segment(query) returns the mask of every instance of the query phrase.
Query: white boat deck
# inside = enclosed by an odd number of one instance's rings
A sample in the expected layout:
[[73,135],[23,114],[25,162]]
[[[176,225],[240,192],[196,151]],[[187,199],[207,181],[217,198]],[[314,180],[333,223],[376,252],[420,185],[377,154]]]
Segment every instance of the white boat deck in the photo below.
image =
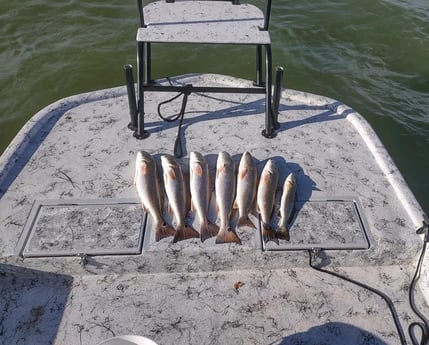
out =
[[[190,151],[199,151],[206,157],[213,174],[218,151],[228,151],[238,163],[243,151],[249,151],[257,161],[260,171],[268,158],[274,158],[280,167],[281,184],[289,172],[295,172],[298,180],[298,211],[291,227],[291,242],[262,243],[259,232],[245,228],[237,230],[243,244],[215,244],[213,238],[204,242],[194,239],[173,244],[170,237],[155,243],[151,229],[151,221],[141,210],[133,180],[136,151],[145,149],[158,160],[161,154],[172,153],[178,124],[164,122],[155,114],[158,103],[174,96],[167,93],[145,93],[146,127],[152,135],[138,142],[127,127],[129,122],[128,102],[125,87],[72,96],[48,106],[30,120],[0,159],[0,339],[6,344],[96,344],[114,335],[135,334],[146,336],[160,344],[401,344],[387,304],[378,296],[358,286],[310,268],[308,248],[323,248],[317,264],[379,289],[393,300],[405,339],[411,343],[406,331],[408,324],[418,320],[408,305],[408,289],[423,242],[415,229],[423,224],[423,213],[382,144],[364,119],[352,109],[335,100],[287,89],[282,91],[277,137],[269,140],[260,134],[264,124],[264,97],[260,95],[234,94],[190,94],[184,120],[182,141],[186,156],[180,160],[185,169]],[[171,79],[172,83],[235,86],[246,81],[215,75],[188,75]],[[428,316],[428,261],[425,257],[424,271],[415,296],[417,305]],[[161,107],[164,114],[178,113],[180,106],[180,99]],[[237,291],[233,286],[239,280],[245,284]]]

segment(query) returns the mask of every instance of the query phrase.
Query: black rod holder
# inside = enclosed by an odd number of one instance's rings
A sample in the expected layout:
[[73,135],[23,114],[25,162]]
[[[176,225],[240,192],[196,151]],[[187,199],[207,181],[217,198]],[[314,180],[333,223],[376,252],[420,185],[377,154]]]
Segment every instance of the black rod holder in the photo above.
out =
[[144,82],[146,85],[152,83],[151,68],[152,64],[151,59],[151,43],[146,42],[144,46],[145,62],[144,66],[145,70],[144,75]]
[[268,0],[267,3],[265,13],[264,19],[264,23],[263,30],[266,31],[268,30],[269,26],[270,19],[271,7],[271,0]]
[[271,46],[269,45],[265,45],[266,75],[266,90],[265,113],[265,129],[263,129],[261,134],[265,137],[270,139],[276,137],[276,133],[274,132],[274,128],[273,124],[274,122],[272,104],[272,63]]
[[143,27],[141,28],[146,27],[144,20],[143,4],[143,0],[137,0],[139,12],[140,22],[140,26]]
[[263,87],[264,85],[263,77],[262,72],[263,74],[262,65],[262,46],[260,45],[258,45],[256,49],[256,80],[253,85],[256,86]]
[[144,66],[144,49],[143,42],[138,42],[137,51],[137,62],[138,70],[137,74],[138,78],[138,104],[137,128],[133,135],[137,139],[143,139],[148,137],[149,133],[144,127]]
[[273,120],[273,128],[275,129],[279,129],[280,125],[278,121],[279,109],[281,94],[282,83],[283,75],[284,70],[283,67],[277,66],[276,68],[276,72],[274,88],[273,95],[273,104],[272,108]]
[[133,68],[131,64],[125,64],[124,67],[126,82],[126,86],[127,90],[129,107],[130,115],[131,120],[128,126],[128,128],[135,131],[137,128],[137,117],[138,113],[137,109],[136,98],[135,87],[133,75]]

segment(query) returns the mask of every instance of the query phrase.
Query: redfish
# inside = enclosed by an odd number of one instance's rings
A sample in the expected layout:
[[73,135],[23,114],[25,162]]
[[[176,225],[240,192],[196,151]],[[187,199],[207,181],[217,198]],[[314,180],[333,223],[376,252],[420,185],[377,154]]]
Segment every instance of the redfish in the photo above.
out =
[[158,241],[166,237],[175,235],[175,229],[165,221],[162,215],[163,203],[162,193],[159,184],[159,180],[156,163],[150,154],[144,151],[138,151],[136,160],[135,183],[142,205],[144,211],[150,213],[154,220],[155,226],[155,239]]
[[187,214],[187,190],[185,184],[185,180],[180,166],[171,155],[162,155],[161,160],[163,171],[164,184],[170,208],[174,217],[176,224],[176,231],[173,242],[175,242],[191,238],[199,238],[200,234],[192,227],[184,222]]
[[290,173],[284,182],[283,189],[280,206],[280,215],[279,226],[277,234],[278,238],[284,239],[289,241],[290,237],[289,231],[286,225],[292,220],[295,209],[295,204],[297,192],[297,186],[296,177],[294,173]]
[[217,235],[219,231],[219,227],[208,220],[208,212],[211,196],[210,179],[209,168],[207,162],[201,154],[197,152],[190,152],[190,188],[192,205],[196,212],[199,219],[201,239],[202,242],[209,238]]
[[235,165],[230,155],[226,152],[220,152],[218,156],[216,168],[216,175],[215,186],[217,210],[218,210],[220,218],[220,229],[217,235],[216,243],[228,243],[233,242],[241,244],[241,240],[232,228],[230,223],[233,204],[234,203],[236,184],[235,169]]
[[261,174],[258,186],[257,195],[257,208],[262,220],[262,237],[265,242],[272,241],[279,243],[275,233],[271,226],[271,219],[274,209],[277,188],[279,176],[278,168],[274,160],[269,159],[265,165]]
[[257,187],[257,170],[256,165],[250,153],[246,151],[242,156],[240,162],[238,170],[237,181],[237,192],[235,204],[238,208],[239,214],[237,225],[238,227],[243,226],[247,226],[251,227],[256,228],[255,226],[249,218],[248,215],[251,209],[254,205],[256,195]]

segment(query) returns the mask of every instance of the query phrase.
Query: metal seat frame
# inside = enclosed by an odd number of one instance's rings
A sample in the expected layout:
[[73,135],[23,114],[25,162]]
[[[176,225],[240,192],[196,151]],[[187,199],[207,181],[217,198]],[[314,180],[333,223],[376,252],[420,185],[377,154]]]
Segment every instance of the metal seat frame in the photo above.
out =
[[[272,102],[272,67],[271,42],[262,44],[249,43],[256,46],[256,79],[252,87],[230,87],[208,86],[198,86],[188,85],[184,86],[164,85],[155,84],[152,78],[152,59],[151,44],[155,42],[162,43],[169,43],[168,40],[164,42],[147,40],[140,38],[140,33],[144,31],[148,26],[145,22],[143,0],[137,0],[140,19],[140,26],[137,36],[137,75],[138,79],[137,84],[137,101],[135,97],[134,83],[131,65],[126,65],[125,70],[127,85],[131,119],[129,126],[130,129],[134,130],[134,136],[138,139],[143,139],[149,136],[149,132],[145,130],[144,121],[144,95],[146,91],[165,92],[179,92],[187,95],[192,92],[215,93],[236,93],[265,94],[265,128],[262,132],[262,135],[268,138],[272,138],[276,136],[274,129],[279,127],[277,120],[282,73],[283,69],[277,68],[276,80],[274,92],[274,102]],[[259,30],[268,32],[271,8],[271,0],[267,0],[263,25]],[[265,52],[265,81],[263,77],[263,52]],[[223,42],[220,44],[249,44],[237,41],[227,43]],[[221,0],[232,2],[233,5],[239,5],[238,0]],[[208,43],[213,43],[201,39],[201,44]],[[167,4],[175,1],[167,0]],[[219,23],[223,20],[219,17]],[[180,0],[183,1],[194,1],[192,0]]]

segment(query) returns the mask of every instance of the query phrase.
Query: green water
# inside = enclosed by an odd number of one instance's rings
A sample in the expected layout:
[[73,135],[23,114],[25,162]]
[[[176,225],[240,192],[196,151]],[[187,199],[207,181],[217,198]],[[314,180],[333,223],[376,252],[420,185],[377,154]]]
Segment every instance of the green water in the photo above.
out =
[[[429,0],[304,0],[296,1],[274,0],[270,28],[273,45],[273,63],[285,67],[284,86],[327,96],[340,100],[358,111],[368,120],[380,137],[424,209],[429,211]],[[0,154],[26,121],[35,113],[53,101],[78,93],[117,86],[124,84],[122,65],[135,62],[135,35],[138,22],[135,0],[86,1],[66,0],[49,1],[45,0],[11,1],[0,0]],[[254,50],[238,47],[226,48],[220,57],[217,49],[205,46],[190,46],[165,49],[155,46],[157,60],[154,66],[154,76],[158,77],[190,72],[215,72],[253,79]]]

